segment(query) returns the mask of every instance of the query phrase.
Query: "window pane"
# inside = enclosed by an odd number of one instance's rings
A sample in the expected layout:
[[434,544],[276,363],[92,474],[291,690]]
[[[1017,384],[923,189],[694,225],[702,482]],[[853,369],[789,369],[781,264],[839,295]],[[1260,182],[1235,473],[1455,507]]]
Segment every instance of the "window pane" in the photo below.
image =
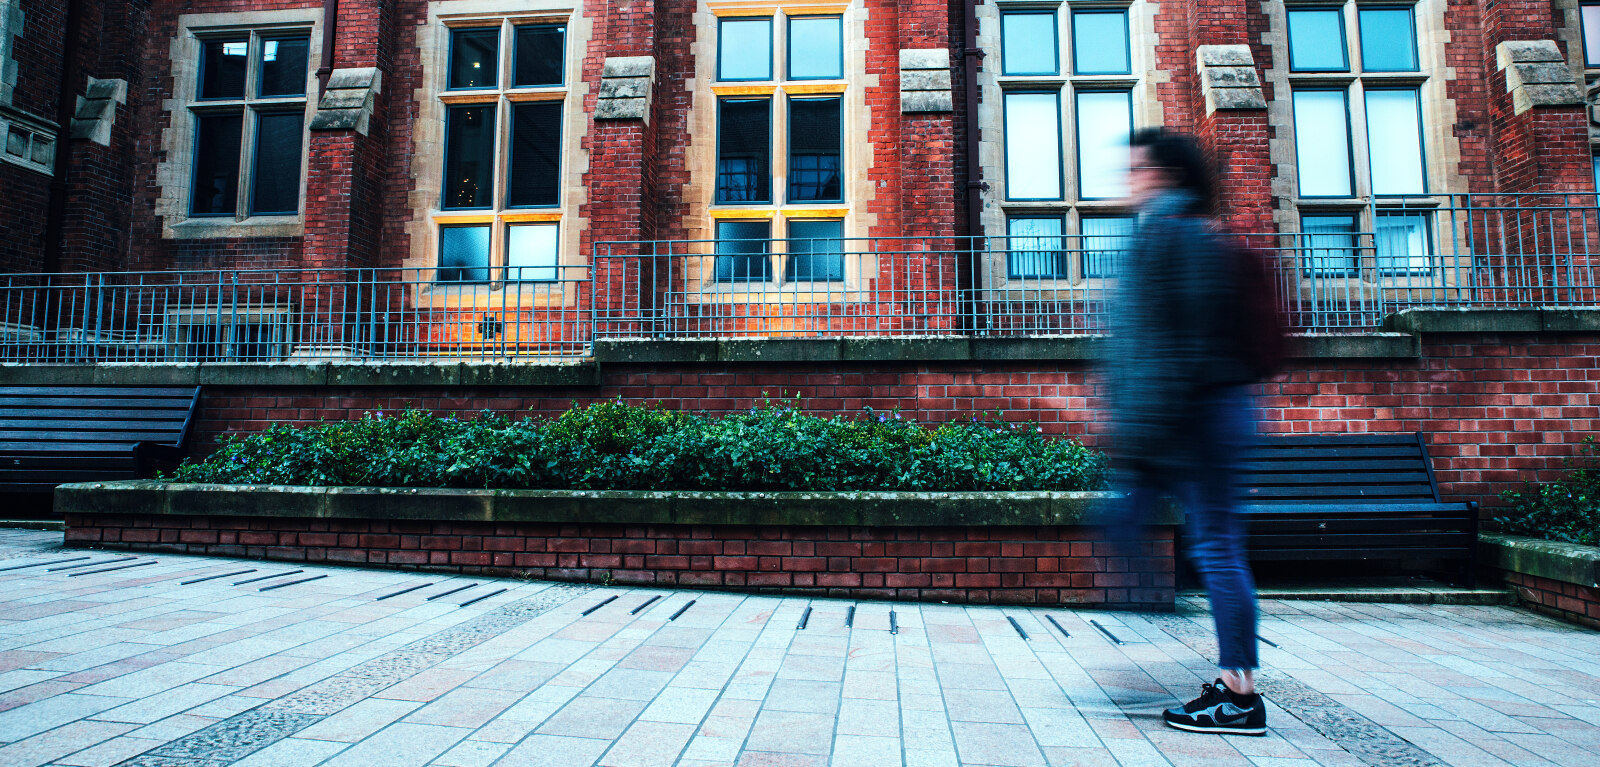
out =
[[771,145],[770,126],[770,98],[725,100],[721,102],[719,116],[718,173],[716,201],[720,203],[771,202],[770,179]]
[[1293,105],[1300,194],[1304,196],[1351,196],[1350,153],[1345,95],[1344,91],[1298,91],[1293,94]]
[[559,279],[558,258],[559,224],[544,224],[518,225],[507,227],[507,279],[514,281],[553,281]]
[[200,95],[201,99],[228,98],[242,98],[244,94],[248,47],[248,40],[242,38],[234,40],[207,40],[202,43],[201,80]]
[[1368,90],[1365,95],[1373,194],[1419,194],[1425,192],[1422,146],[1420,128],[1418,94],[1416,90]]
[[1047,93],[1006,93],[1004,104],[1006,171],[1006,190],[1008,199],[1062,199],[1058,93]]
[[196,115],[196,150],[193,188],[191,192],[191,213],[195,215],[233,215],[236,211],[242,128],[242,113],[235,112],[230,114]]
[[1068,275],[1066,254],[1063,250],[1063,228],[1062,219],[1058,217],[1018,217],[1007,221],[1008,247],[1007,266],[1009,278],[1064,277]]
[[718,80],[768,80],[772,78],[772,42],[771,19],[723,19],[719,26],[719,47]]
[[553,206],[559,204],[561,129],[562,103],[557,100],[515,104],[512,108],[512,142],[509,169],[508,206]]
[[1126,74],[1131,72],[1126,12],[1077,12],[1073,14],[1073,53],[1075,73],[1080,75],[1101,74]]
[[499,29],[495,28],[453,30],[451,34],[449,80],[448,87],[454,89],[479,88],[495,88],[498,83],[497,76]]
[[1600,67],[1600,5],[1583,5],[1581,9],[1581,24],[1583,33],[1586,67]]
[[1429,267],[1427,216],[1423,214],[1377,214],[1375,218],[1375,241],[1378,268],[1385,273],[1426,271]]
[[1356,239],[1354,218],[1350,216],[1308,216],[1302,218],[1304,271],[1308,274],[1335,275],[1355,274],[1359,258]]
[[789,143],[790,154],[788,171],[790,180],[788,198],[792,202],[823,201],[838,201],[843,199],[841,172],[841,98],[790,100]]
[[788,222],[789,239],[787,245],[789,256],[785,279],[793,281],[839,281],[844,279],[843,222],[838,220],[819,220],[799,219]]
[[262,40],[262,47],[258,96],[264,97],[305,95],[306,91],[308,66],[309,37],[293,37]]
[[1359,21],[1362,67],[1363,71],[1416,71],[1418,67],[1411,9],[1364,9],[1359,11]]
[[790,17],[788,27],[788,62],[787,71],[789,79],[837,79],[843,77],[842,17]]
[[1077,137],[1079,168],[1079,199],[1121,198],[1127,194],[1126,182],[1131,124],[1131,93],[1123,92],[1077,92]]
[[1135,218],[1127,216],[1109,217],[1084,217],[1081,221],[1083,260],[1082,269],[1085,277],[1105,277],[1113,275],[1131,247]]
[[1052,12],[1037,13],[1002,13],[1002,63],[1003,75],[1054,75],[1059,73],[1056,26],[1056,15]]
[[1291,71],[1345,71],[1349,70],[1344,34],[1343,13],[1337,9],[1289,11],[1288,18]]
[[253,194],[251,212],[257,214],[273,213],[290,214],[298,212],[302,145],[303,112],[263,113],[258,118],[254,170],[252,181]]
[[559,25],[524,25],[515,28],[515,49],[514,86],[518,87],[559,85],[563,83],[565,28]]
[[492,201],[495,106],[456,106],[447,111],[444,184],[442,207],[448,209],[491,207]]
[[26,157],[30,135],[27,131],[13,127],[8,130],[6,142],[6,153],[18,157]]
[[718,221],[715,266],[715,280],[720,281],[767,281],[770,274],[770,257],[766,254],[770,252],[770,221]]
[[489,277],[490,229],[488,225],[474,226],[442,227],[440,231],[440,253],[437,280],[441,282],[487,282]]

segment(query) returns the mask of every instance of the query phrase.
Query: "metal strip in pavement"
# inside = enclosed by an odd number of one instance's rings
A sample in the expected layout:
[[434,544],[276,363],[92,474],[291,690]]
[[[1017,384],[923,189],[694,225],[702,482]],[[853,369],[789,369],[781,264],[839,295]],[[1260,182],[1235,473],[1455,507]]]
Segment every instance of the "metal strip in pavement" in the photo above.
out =
[[891,609],[889,613],[889,622],[890,628],[889,630],[892,635],[897,635],[898,631],[897,616],[895,611]]
[[1006,616],[1007,619],[1016,631],[1025,641],[1030,639],[1029,635],[1026,633],[1013,616]]
[[71,573],[66,577],[77,577],[86,575],[103,573],[157,564],[159,563],[155,560],[120,565],[101,569],[81,571],[75,573]]
[[258,592],[262,592],[317,580],[328,577],[326,574],[322,574],[292,581],[265,586],[258,588]]
[[848,628],[852,627],[856,609],[856,605],[852,605],[847,608],[847,611],[844,625]]
[[23,569],[48,565],[61,564],[61,563],[77,561],[91,558],[87,556],[83,557],[78,557],[54,560],[29,564],[0,567],[0,572]]
[[298,574],[305,571],[299,569],[289,571],[266,575],[234,582],[232,585],[242,585],[267,580],[274,578]]
[[653,595],[644,602],[630,611],[629,615],[636,615],[661,598],[661,595]]
[[254,568],[218,574],[190,580],[180,582],[180,585],[187,585],[233,576],[251,573],[258,571]]
[[391,593],[376,597],[374,601],[381,601],[408,593],[431,586],[431,582],[430,582],[402,589]]
[[681,607],[669,617],[669,621],[674,621],[691,607],[697,601],[692,599]]
[[615,594],[592,606],[581,613],[581,617],[585,617],[614,601],[618,598]]
[[1057,622],[1055,618],[1051,615],[1046,614],[1046,619],[1065,637],[1070,638],[1069,632]]
[[458,607],[465,607],[475,603],[489,598],[505,592],[507,588],[501,588],[458,604]]
[[812,607],[808,605],[805,609],[797,624],[796,630],[804,630],[806,627],[812,612]]
[[479,584],[472,582],[460,587],[427,597],[425,601],[431,601],[472,588]]
[[1096,619],[1088,619],[1089,623],[1107,637],[1110,641],[1119,646],[1126,644],[1123,640],[1119,638],[1102,625]]
[[52,572],[82,568],[128,561],[139,558],[136,556],[105,560],[97,562],[93,562],[57,567],[48,568],[47,572]]

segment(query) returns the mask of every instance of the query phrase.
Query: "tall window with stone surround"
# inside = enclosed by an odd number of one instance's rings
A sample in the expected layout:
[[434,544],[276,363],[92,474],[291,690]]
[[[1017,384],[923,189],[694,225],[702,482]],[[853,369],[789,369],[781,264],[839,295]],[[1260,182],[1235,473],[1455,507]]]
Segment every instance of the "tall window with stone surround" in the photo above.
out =
[[444,116],[442,185],[435,222],[438,227],[437,281],[447,283],[534,282],[558,280],[563,191],[561,179],[564,138],[561,131],[568,93],[565,22],[497,18],[472,20],[450,28],[439,94]]
[[1008,279],[1078,280],[1111,275],[1133,220],[1123,208],[1128,138],[1133,129],[1138,81],[1130,28],[1133,10],[1126,6],[1071,3],[1050,8],[1033,5],[1000,5],[998,27],[1000,62],[984,65],[997,73],[1002,151],[1000,174],[1009,245],[1005,273]]
[[193,123],[193,154],[188,212],[191,217],[228,217],[243,219],[255,216],[294,215],[299,214],[309,71],[310,37],[304,30],[251,30],[204,35],[200,38],[198,80],[188,109]]
[[[1306,275],[1358,277],[1365,266],[1380,274],[1400,274],[1428,268],[1433,224],[1431,214],[1415,209],[1418,199],[1429,193],[1423,92],[1429,76],[1420,63],[1415,7],[1347,3],[1342,5],[1288,5],[1285,10],[1288,72],[1295,152],[1296,202],[1307,247],[1301,254]],[[1371,232],[1371,248],[1362,248],[1362,232]]]
[[712,89],[716,96],[715,178],[711,210],[715,239],[715,283],[829,283],[845,280],[846,167],[845,162],[846,80],[843,16],[804,10],[780,11],[736,11],[719,16],[716,25],[716,61]]

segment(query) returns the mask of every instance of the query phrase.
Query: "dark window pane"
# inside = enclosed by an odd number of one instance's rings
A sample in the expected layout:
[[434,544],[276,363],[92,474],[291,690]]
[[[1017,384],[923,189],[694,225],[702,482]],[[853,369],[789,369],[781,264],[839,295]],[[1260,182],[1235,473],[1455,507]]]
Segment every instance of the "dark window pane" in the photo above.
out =
[[1126,74],[1131,72],[1126,11],[1111,12],[1078,12],[1073,14],[1073,52],[1075,73],[1080,75],[1103,74]]
[[444,227],[440,229],[440,250],[437,280],[441,282],[487,282],[489,277],[490,229],[489,225],[472,226]]
[[561,85],[563,81],[565,28],[558,25],[529,25],[515,27],[515,52],[514,87]]
[[264,97],[305,95],[306,90],[308,63],[309,37],[294,37],[262,40],[262,47],[258,96]]
[[723,19],[719,25],[719,43],[718,80],[770,80],[772,76],[772,19]]
[[720,203],[771,202],[770,166],[771,160],[770,98],[729,100],[721,101],[718,130],[719,146],[716,202]]
[[492,88],[497,86],[499,28],[453,30],[451,36],[449,82],[448,87],[454,89],[481,88]]
[[844,279],[843,222],[838,220],[814,220],[798,219],[788,222],[789,237],[787,247],[789,255],[785,278],[792,281],[839,281]]
[[788,27],[788,64],[787,71],[789,79],[837,79],[843,77],[842,17],[790,17]]
[[553,206],[559,203],[559,183],[562,103],[556,101],[515,104],[512,108],[512,142],[509,173],[508,206]]
[[1344,34],[1344,19],[1342,11],[1333,9],[1290,11],[1288,17],[1290,59],[1292,71],[1345,71],[1349,70]]
[[1416,71],[1418,67],[1411,9],[1364,9],[1359,11],[1360,42],[1362,59],[1362,69],[1366,71]]
[[1007,223],[1008,245],[1008,277],[1014,278],[1064,277],[1068,275],[1066,254],[1063,248],[1062,219],[1058,217],[1024,217],[1010,219]]
[[248,39],[241,38],[230,40],[207,40],[202,43],[201,81],[200,94],[201,99],[230,98],[242,98],[244,94],[248,47]]
[[252,214],[298,212],[298,195],[300,179],[303,114],[298,112],[261,114],[258,118],[258,126],[253,183]]
[[770,221],[717,221],[715,277],[716,281],[767,281],[770,274],[770,231]]
[[790,123],[789,201],[794,202],[842,200],[841,158],[841,98],[797,99],[789,101]]
[[236,211],[237,193],[241,146],[242,114],[236,112],[227,114],[196,115],[196,150],[194,180],[191,192],[191,213],[195,215],[233,215]]
[[448,209],[473,208],[488,208],[492,203],[495,106],[458,106],[448,109],[446,122],[445,173],[442,207]]
[[1331,215],[1311,216],[1302,217],[1302,242],[1304,262],[1302,266],[1308,276],[1319,275],[1347,275],[1355,273],[1359,258],[1354,217],[1345,215]]

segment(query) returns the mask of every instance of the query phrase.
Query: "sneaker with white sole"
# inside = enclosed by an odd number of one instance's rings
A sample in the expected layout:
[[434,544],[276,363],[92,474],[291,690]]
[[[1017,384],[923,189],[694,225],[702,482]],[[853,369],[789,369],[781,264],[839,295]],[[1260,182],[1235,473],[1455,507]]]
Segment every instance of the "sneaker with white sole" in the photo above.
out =
[[1175,707],[1164,712],[1163,717],[1166,724],[1177,729],[1193,732],[1248,735],[1264,735],[1266,731],[1266,712],[1263,700],[1258,695],[1240,696],[1228,690],[1220,678],[1213,683],[1204,684],[1200,697],[1180,707]]

